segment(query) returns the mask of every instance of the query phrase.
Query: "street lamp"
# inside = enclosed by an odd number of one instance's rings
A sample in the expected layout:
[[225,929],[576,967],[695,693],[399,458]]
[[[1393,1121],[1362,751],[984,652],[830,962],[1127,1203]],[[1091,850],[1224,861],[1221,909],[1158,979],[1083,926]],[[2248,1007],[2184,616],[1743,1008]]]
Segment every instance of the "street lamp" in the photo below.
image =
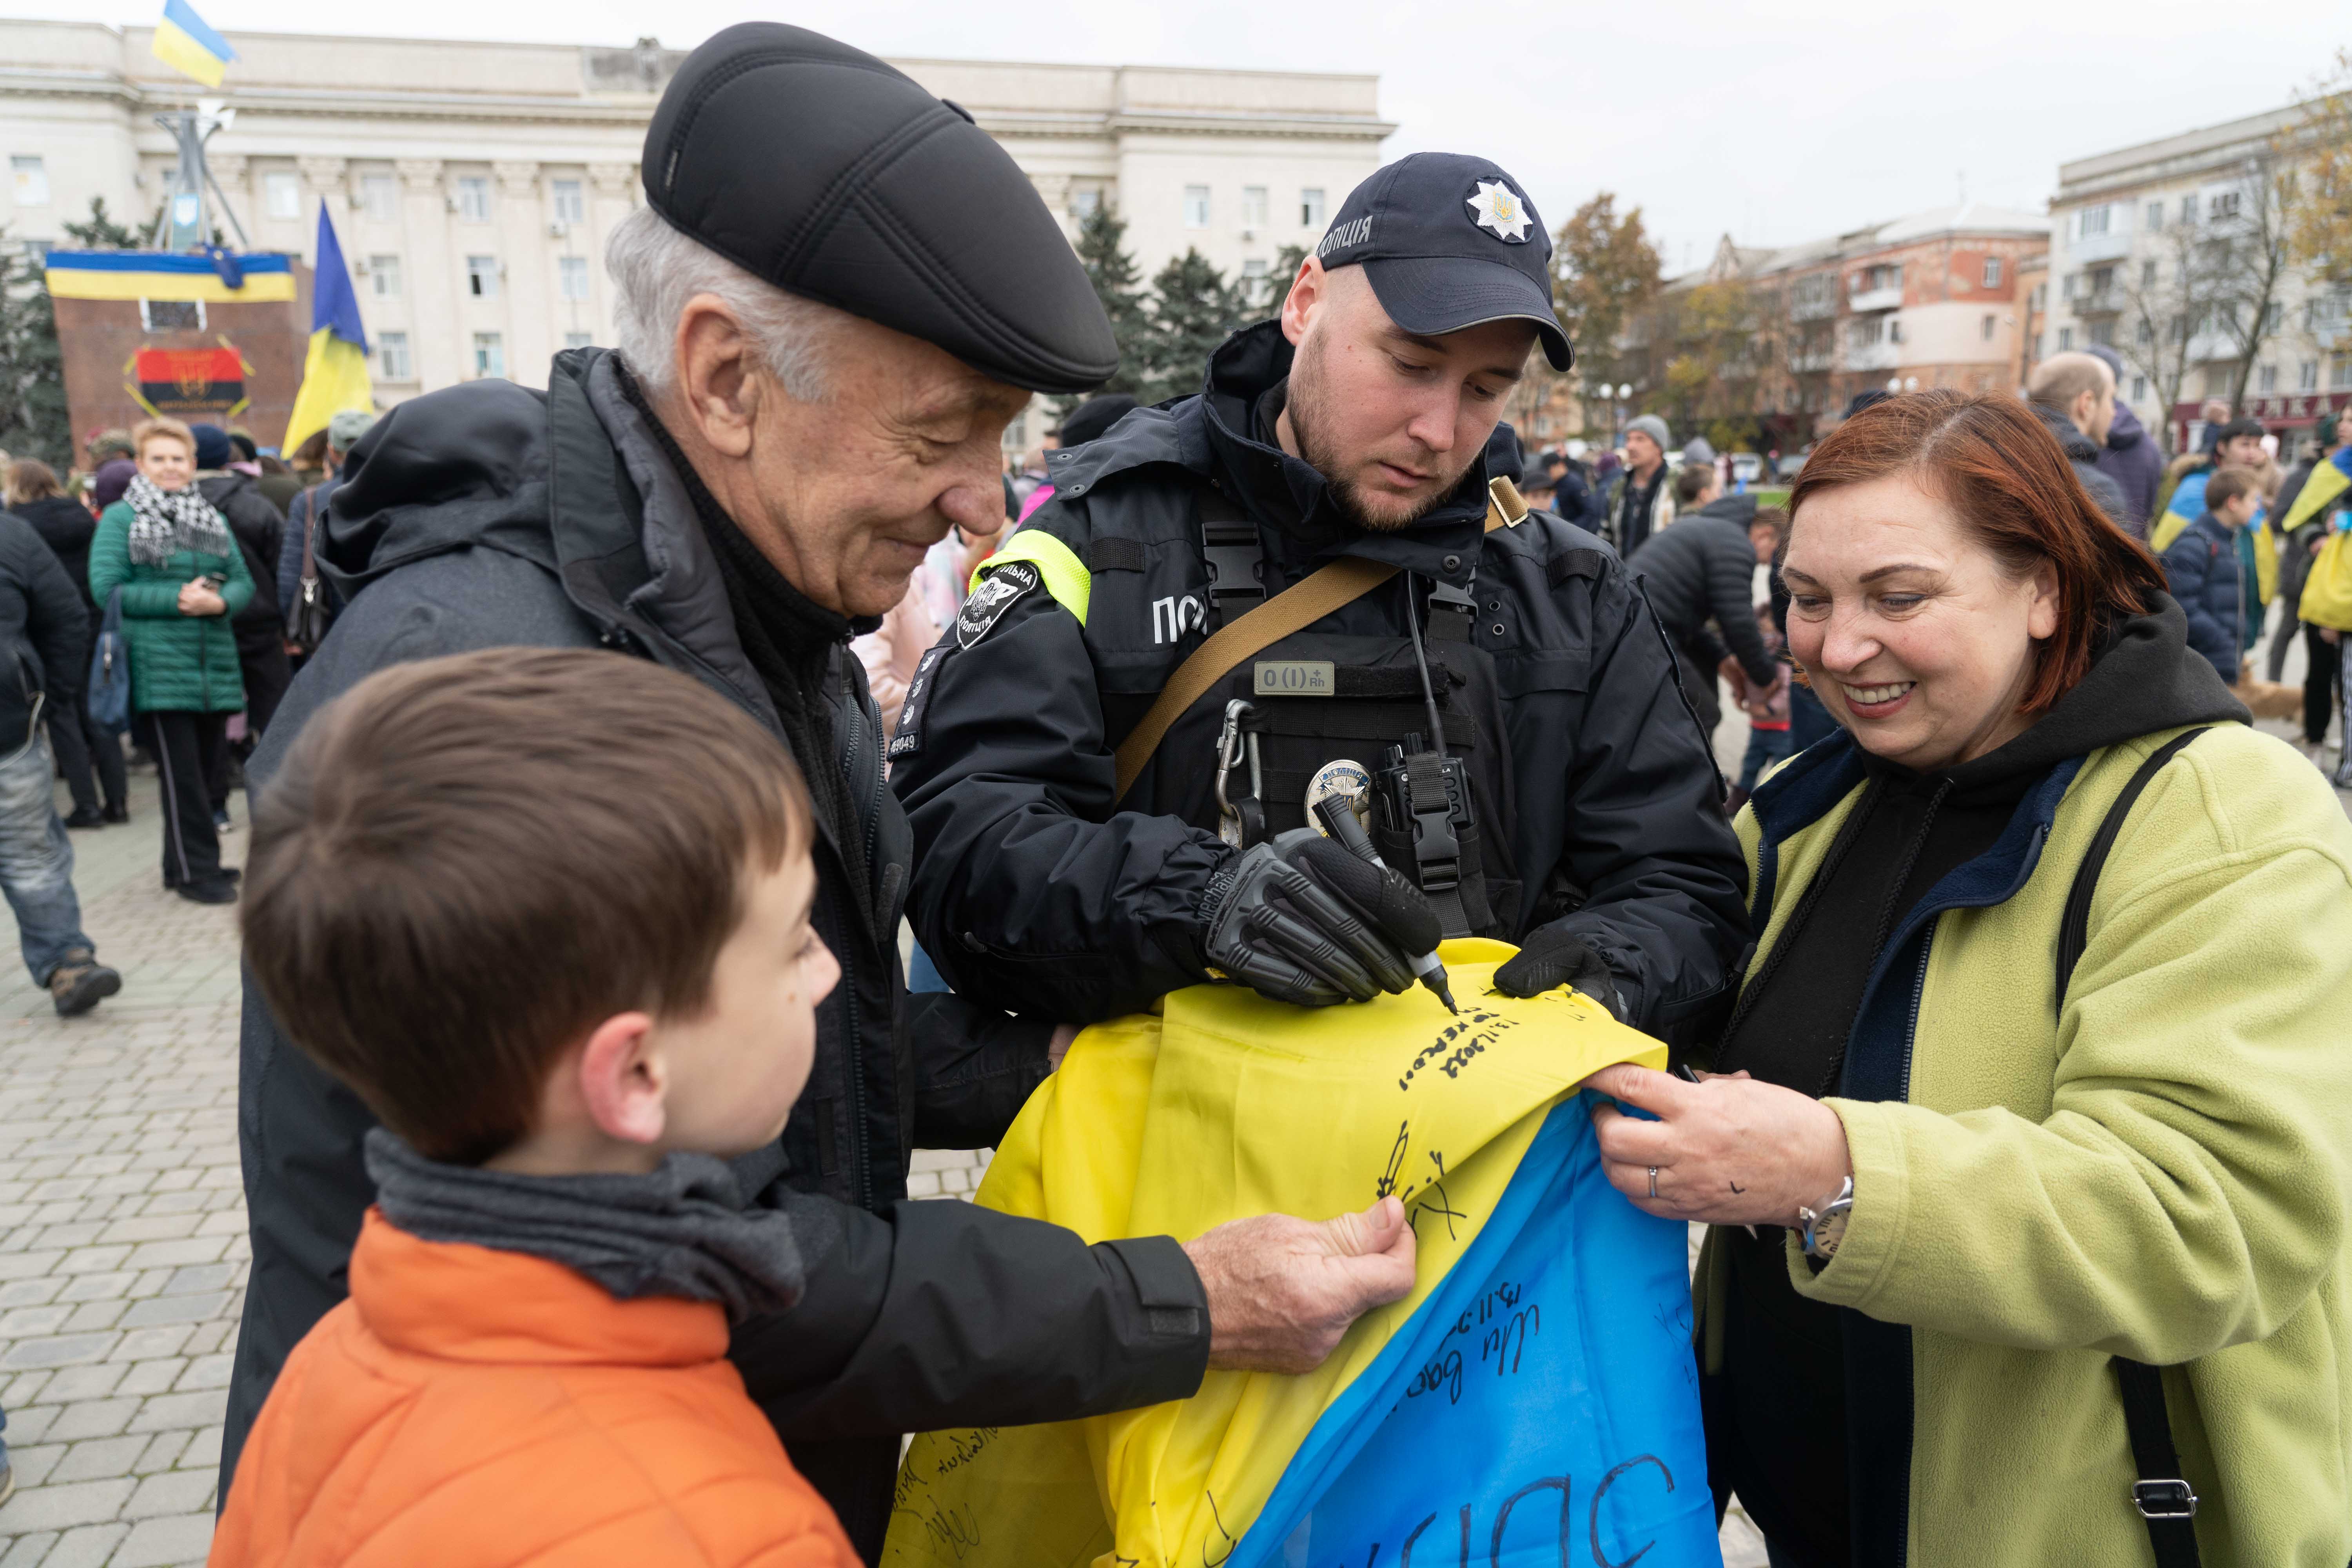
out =
[[1622,446],[1625,419],[1625,403],[1632,396],[1633,390],[1629,384],[1621,384],[1614,390],[1614,429],[1612,435],[1612,446]]

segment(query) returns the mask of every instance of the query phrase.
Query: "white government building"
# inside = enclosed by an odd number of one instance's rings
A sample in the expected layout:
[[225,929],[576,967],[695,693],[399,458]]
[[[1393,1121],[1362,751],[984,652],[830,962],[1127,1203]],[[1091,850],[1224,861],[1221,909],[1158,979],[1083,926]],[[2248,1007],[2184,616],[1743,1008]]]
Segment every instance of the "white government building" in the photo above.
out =
[[[566,346],[611,341],[613,306],[600,256],[608,229],[642,198],[636,160],[657,95],[685,55],[648,38],[630,47],[228,33],[237,55],[219,92],[236,118],[209,143],[210,164],[253,248],[313,255],[318,204],[324,197],[355,279],[383,403],[482,375],[542,385],[549,356]],[[1378,116],[1376,76],[904,59],[891,62],[967,110],[1008,149],[1070,232],[1097,203],[1114,203],[1145,278],[1191,247],[1228,274],[1263,274],[1286,245],[1312,246],[1339,201],[1376,166],[1391,125]],[[0,19],[0,139],[9,162],[5,238],[32,248],[69,242],[62,226],[87,218],[93,195],[131,227],[152,224],[175,153],[154,113],[191,103],[199,89],[152,58],[149,27]],[[1039,435],[1017,421],[1006,442],[1016,448]]]

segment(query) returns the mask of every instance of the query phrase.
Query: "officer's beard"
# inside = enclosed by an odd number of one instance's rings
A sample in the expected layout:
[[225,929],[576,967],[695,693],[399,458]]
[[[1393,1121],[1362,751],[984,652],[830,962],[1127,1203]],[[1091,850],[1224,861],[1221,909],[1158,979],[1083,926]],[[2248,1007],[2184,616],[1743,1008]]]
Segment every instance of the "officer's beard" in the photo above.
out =
[[[1324,476],[1333,501],[1346,518],[1369,532],[1393,532],[1409,529],[1450,498],[1472,463],[1484,454],[1475,447],[1449,471],[1443,470],[1424,500],[1414,501],[1394,497],[1374,497],[1348,476],[1356,463],[1337,451],[1327,438],[1330,401],[1323,373],[1322,338],[1310,333],[1296,353],[1288,382],[1285,411],[1298,457]],[[1426,468],[1436,455],[1429,453],[1414,466]]]

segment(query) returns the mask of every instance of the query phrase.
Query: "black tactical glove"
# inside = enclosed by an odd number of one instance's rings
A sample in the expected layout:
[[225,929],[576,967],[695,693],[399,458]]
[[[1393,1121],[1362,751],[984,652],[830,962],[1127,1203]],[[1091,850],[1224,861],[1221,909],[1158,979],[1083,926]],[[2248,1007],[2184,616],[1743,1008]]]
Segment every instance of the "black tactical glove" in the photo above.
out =
[[1441,922],[1415,888],[1397,872],[1360,858],[1311,827],[1290,830],[1225,862],[1201,901],[1202,948],[1208,963],[1271,999],[1310,1007],[1370,1000],[1381,992],[1402,993],[1415,981],[1406,956],[1433,951],[1442,934]]
[[1623,1005],[1612,973],[1602,958],[1582,941],[1555,927],[1546,926],[1530,932],[1519,952],[1493,973],[1494,988],[1508,996],[1528,997],[1563,984],[1601,1003],[1614,1017],[1623,1020]]

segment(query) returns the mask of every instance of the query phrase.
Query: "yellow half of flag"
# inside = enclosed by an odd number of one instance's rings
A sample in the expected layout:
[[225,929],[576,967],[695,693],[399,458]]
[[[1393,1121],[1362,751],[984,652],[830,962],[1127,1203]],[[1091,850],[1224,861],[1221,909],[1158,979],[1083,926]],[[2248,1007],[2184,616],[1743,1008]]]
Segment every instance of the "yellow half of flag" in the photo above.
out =
[[280,450],[290,455],[310,437],[326,426],[333,415],[348,410],[373,411],[371,374],[366,353],[357,345],[335,336],[331,328],[321,328],[311,333],[304,374]]
[[218,88],[224,79],[226,64],[236,58],[235,49],[184,0],[166,0],[163,14],[153,33],[151,50],[157,59],[209,88]]

